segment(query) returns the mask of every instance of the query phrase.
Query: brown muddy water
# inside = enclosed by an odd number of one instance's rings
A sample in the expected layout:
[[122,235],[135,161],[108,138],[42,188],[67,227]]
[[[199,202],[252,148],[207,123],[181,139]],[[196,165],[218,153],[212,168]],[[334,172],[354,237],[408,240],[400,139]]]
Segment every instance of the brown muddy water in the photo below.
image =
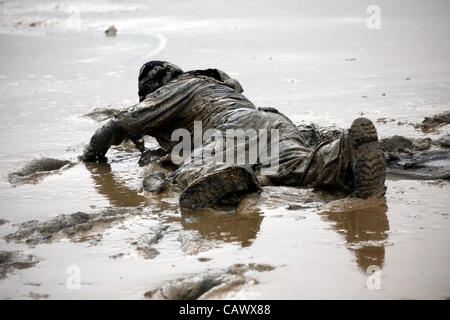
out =
[[[108,155],[108,164],[78,164],[21,184],[10,185],[7,174],[27,161],[42,156],[74,161],[101,122],[82,116],[97,108],[120,108],[137,103],[137,73],[142,63],[150,59],[169,60],[186,69],[218,67],[241,81],[247,97],[258,105],[276,107],[297,122],[312,121],[323,125],[348,127],[353,119],[362,114],[374,121],[382,117],[396,120],[376,123],[380,136],[430,137],[435,139],[449,132],[448,126],[427,135],[410,125],[422,121],[424,117],[450,110],[450,41],[448,37],[450,7],[449,2],[379,1],[383,21],[381,30],[367,30],[366,23],[368,2],[343,1],[338,9],[333,1],[287,2],[283,4],[257,1],[215,3],[196,0],[170,3],[102,1],[97,3],[64,1],[3,1],[0,5],[0,134],[0,218],[8,221],[0,225],[0,250],[18,251],[35,256],[40,261],[30,268],[10,270],[0,282],[0,299],[144,299],[144,294],[169,282],[210,273],[222,273],[234,264],[273,266],[273,270],[248,269],[245,280],[207,297],[241,299],[425,299],[450,297],[450,261],[449,182],[388,179],[385,200],[356,201],[300,188],[266,187],[260,195],[247,197],[236,212],[206,212],[194,215],[181,214],[177,194],[154,195],[143,191],[142,179],[156,167],[138,167],[139,153],[128,145],[113,148]],[[33,245],[14,241],[6,242],[4,237],[18,230],[18,223],[36,219],[44,222],[60,214],[83,212],[93,214],[117,208],[124,217],[71,236],[60,234],[51,241]],[[70,286],[73,265],[80,271],[80,288]],[[148,250],[142,250],[141,245],[158,230],[163,230]],[[119,29],[116,37],[105,37],[103,30],[113,24]],[[148,146],[156,144],[149,138]]]

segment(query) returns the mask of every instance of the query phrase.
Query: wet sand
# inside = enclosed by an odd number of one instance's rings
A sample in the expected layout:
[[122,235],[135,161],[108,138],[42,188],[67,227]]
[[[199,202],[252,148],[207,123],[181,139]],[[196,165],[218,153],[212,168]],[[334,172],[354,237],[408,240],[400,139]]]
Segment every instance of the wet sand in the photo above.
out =
[[[109,151],[109,164],[77,165],[57,173],[43,176],[32,183],[12,185],[8,182],[8,173],[28,160],[41,156],[74,161],[91,135],[101,123],[84,116],[96,108],[120,108],[137,103],[137,73],[142,63],[149,59],[170,60],[186,69],[216,67],[224,70],[243,84],[245,95],[259,106],[274,106],[294,120],[346,127],[361,113],[375,122],[379,117],[396,120],[376,123],[380,136],[430,137],[436,139],[450,131],[447,125],[436,132],[425,133],[413,127],[427,116],[450,110],[450,42],[447,37],[449,4],[442,0],[431,4],[381,1],[382,29],[375,31],[365,27],[367,3],[343,2],[339,8],[331,1],[274,4],[254,2],[209,5],[202,1],[175,2],[169,5],[104,1],[99,4],[53,1],[36,3],[5,1],[0,4],[0,107],[2,111],[0,169],[0,217],[8,222],[0,224],[0,250],[19,251],[38,257],[40,262],[30,268],[11,271],[0,283],[0,298],[26,299],[41,298],[57,299],[100,298],[143,299],[145,293],[175,279],[224,270],[237,263],[268,264],[276,268],[268,272],[251,272],[254,282],[235,287],[213,298],[298,299],[326,298],[363,299],[441,299],[450,297],[449,182],[445,181],[417,181],[388,178],[386,202],[330,203],[338,198],[304,189],[266,187],[259,198],[248,197],[237,214],[222,215],[216,214],[184,215],[179,211],[177,194],[152,195],[142,190],[142,179],[153,169],[138,167],[139,154],[129,146],[121,146]],[[5,242],[4,237],[18,229],[17,224],[34,219],[49,220],[57,215],[78,212],[97,213],[107,209],[122,209],[128,217],[92,229],[73,238],[60,235],[50,242],[31,246],[23,243]],[[157,226],[168,226],[163,235],[152,247],[160,253],[147,260],[138,249],[140,241]],[[73,290],[67,288],[67,268],[72,265],[80,266],[82,288]],[[372,266],[379,268],[380,289],[369,290],[367,283]],[[105,37],[103,31],[114,23],[118,30],[117,37]],[[220,12],[221,19],[212,19]]]

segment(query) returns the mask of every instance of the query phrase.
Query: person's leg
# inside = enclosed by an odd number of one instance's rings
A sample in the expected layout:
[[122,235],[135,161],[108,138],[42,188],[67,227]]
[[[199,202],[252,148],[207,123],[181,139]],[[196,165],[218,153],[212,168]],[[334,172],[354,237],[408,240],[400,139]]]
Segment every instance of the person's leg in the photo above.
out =
[[324,141],[314,148],[306,148],[296,139],[289,138],[281,141],[280,146],[280,164],[278,172],[268,177],[276,185],[299,185],[342,189],[353,193],[358,197],[366,198],[375,194],[384,193],[385,169],[384,157],[379,146],[376,130],[372,122],[365,118],[358,118],[353,123],[349,131],[341,134],[340,138],[332,140]]

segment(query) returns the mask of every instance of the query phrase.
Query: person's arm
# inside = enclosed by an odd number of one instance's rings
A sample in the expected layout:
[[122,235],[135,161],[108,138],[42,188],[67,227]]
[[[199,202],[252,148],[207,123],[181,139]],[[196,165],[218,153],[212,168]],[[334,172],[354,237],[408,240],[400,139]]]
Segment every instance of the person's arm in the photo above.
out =
[[131,139],[142,152],[144,147],[140,139],[145,135],[149,135],[163,125],[188,104],[192,98],[194,92],[202,82],[200,79],[187,79],[182,81],[176,81],[168,84],[147,97],[145,100],[126,111],[122,111],[106,124],[95,132],[90,141],[81,158],[84,162],[95,161],[104,161],[106,153],[112,145],[118,145],[127,139]]

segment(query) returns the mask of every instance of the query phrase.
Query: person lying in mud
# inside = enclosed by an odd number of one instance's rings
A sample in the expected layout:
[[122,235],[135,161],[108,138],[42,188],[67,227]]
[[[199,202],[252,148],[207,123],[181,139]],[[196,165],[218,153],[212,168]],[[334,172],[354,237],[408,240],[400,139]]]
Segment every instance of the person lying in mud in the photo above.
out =
[[[239,82],[217,69],[196,70],[185,72],[176,65],[162,61],[152,61],[143,65],[139,73],[138,82],[140,103],[119,113],[93,135],[81,158],[85,162],[106,160],[105,156],[111,145],[118,145],[129,138],[141,152],[145,151],[143,137],[147,135],[154,137],[174,163],[178,161],[179,167],[154,190],[161,191],[172,184],[181,189],[180,208],[193,211],[218,205],[248,193],[257,191],[263,185],[304,186],[343,190],[361,198],[385,195],[385,160],[379,146],[376,129],[371,121],[365,118],[355,119],[349,130],[341,132],[338,138],[324,141],[317,145],[311,145],[305,135],[284,115],[273,108],[258,108],[242,94],[243,90]],[[173,133],[181,129],[191,135],[189,155],[175,161],[174,151],[179,143],[178,139],[173,140]],[[227,136],[234,135],[230,141],[236,141],[236,132],[257,132],[256,141],[254,136],[244,137],[245,145],[243,149],[233,143],[229,144]],[[205,138],[196,143],[196,129]],[[257,143],[256,160],[252,153]],[[232,152],[232,162],[227,156]],[[260,144],[264,137],[267,141]],[[245,159],[237,162],[236,158]]]

